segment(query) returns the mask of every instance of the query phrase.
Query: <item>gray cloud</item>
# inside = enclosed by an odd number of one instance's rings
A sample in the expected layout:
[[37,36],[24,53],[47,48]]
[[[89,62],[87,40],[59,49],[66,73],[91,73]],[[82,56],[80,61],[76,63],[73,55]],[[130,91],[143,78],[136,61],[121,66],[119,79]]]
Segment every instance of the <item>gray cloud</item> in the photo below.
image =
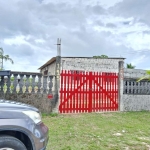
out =
[[115,24],[111,23],[107,23],[106,26],[106,27],[111,28],[116,28],[117,26]]
[[93,12],[97,14],[104,14],[105,10],[105,9],[98,5],[97,5],[93,7]]
[[130,21],[124,21],[123,24],[125,25],[129,25]]
[[[147,14],[147,8],[139,15],[138,9],[144,8],[144,4],[141,6],[134,0],[134,3],[127,0],[117,4],[113,7],[107,10],[99,3],[95,3],[92,5],[88,4],[84,1],[65,1],[61,1],[57,3],[54,1],[50,1],[47,3],[41,0],[10,0],[12,1],[7,0],[3,1],[0,1],[0,45],[3,47],[6,54],[10,54],[15,61],[14,68],[16,70],[20,69],[22,71],[28,67],[28,71],[35,71],[48,60],[52,57],[56,55],[56,41],[58,37],[62,38],[62,56],[91,56],[105,54],[111,57],[112,56],[124,57],[125,56],[129,57],[129,61],[132,61],[132,54],[129,52],[134,52],[134,49],[128,47],[122,43],[117,45],[119,36],[126,37],[126,32],[121,35],[113,35],[111,31],[118,28],[118,23],[122,27],[129,26],[129,21],[120,20],[121,23],[115,22],[116,23],[110,21],[106,23],[100,18],[102,17],[106,19],[111,15],[119,17],[121,16],[126,17],[135,17],[135,23],[139,21],[140,19],[148,23]],[[15,37],[23,36],[24,42],[15,41]],[[106,30],[99,31],[95,30],[94,26],[98,26],[101,28],[105,28]],[[6,43],[4,39],[11,39],[13,43]],[[133,4],[138,8],[132,8],[135,10],[130,10]],[[144,3],[150,4],[148,1],[144,0]],[[132,33],[132,31],[128,31],[128,34]],[[8,10],[8,4],[11,6]],[[6,64],[6,67],[9,67],[9,64]]]
[[149,15],[150,1],[148,0],[123,0],[123,2],[118,3],[118,4],[111,8],[110,9],[109,11],[114,14],[118,16],[131,17],[133,17],[146,23],[149,25],[150,25]]

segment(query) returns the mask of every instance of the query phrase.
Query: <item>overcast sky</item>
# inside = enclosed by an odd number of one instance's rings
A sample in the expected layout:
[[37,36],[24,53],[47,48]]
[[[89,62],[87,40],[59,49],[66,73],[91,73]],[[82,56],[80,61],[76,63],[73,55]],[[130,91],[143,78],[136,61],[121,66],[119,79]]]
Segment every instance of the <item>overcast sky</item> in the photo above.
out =
[[4,67],[6,70],[19,71],[26,71],[39,72],[38,68],[41,66],[51,58],[57,55],[56,43],[58,37],[62,39],[62,56],[78,56],[91,57],[97,55],[107,55],[110,57],[122,57],[126,58],[125,63],[131,63],[136,66],[137,69],[150,69],[150,21],[149,17],[150,13],[150,0],[71,0],[0,0],[0,45],[4,50],[5,54],[8,54],[14,61],[13,65],[9,62],[4,62]]

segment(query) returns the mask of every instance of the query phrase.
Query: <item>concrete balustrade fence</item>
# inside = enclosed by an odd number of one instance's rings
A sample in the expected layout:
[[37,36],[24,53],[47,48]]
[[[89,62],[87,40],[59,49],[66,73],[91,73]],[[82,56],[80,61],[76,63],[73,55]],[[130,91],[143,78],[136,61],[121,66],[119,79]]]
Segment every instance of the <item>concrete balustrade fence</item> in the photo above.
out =
[[0,76],[0,98],[2,99],[11,100],[19,102],[21,102],[32,105],[38,108],[43,112],[48,113],[52,112],[53,108],[55,107],[55,103],[58,95],[55,91],[56,91],[55,82],[55,76],[42,76],[42,74],[40,73],[19,72],[18,72],[11,72],[9,76]]

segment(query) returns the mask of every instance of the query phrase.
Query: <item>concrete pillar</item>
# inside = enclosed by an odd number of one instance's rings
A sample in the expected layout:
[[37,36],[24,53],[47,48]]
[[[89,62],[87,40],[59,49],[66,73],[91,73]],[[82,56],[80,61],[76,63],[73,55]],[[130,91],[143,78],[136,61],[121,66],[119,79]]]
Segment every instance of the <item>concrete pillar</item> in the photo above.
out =
[[123,84],[124,76],[124,62],[123,61],[119,61],[119,110],[122,111],[124,110],[123,99],[123,86],[124,82]]
[[61,56],[57,56],[56,59],[56,65],[55,76],[56,74],[55,79],[55,93],[54,98],[55,100],[53,104],[52,103],[53,107],[52,105],[53,109],[54,107],[53,112],[58,113],[59,111],[59,107],[58,109],[59,105],[59,98],[60,84],[60,75],[61,61]]

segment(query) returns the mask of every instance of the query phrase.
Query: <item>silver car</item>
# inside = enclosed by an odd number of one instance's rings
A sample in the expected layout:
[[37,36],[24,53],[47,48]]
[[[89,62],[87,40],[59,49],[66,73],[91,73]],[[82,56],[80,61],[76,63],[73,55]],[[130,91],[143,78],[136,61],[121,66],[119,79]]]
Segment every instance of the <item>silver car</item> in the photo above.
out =
[[29,105],[24,104],[15,102],[14,101],[0,100],[0,150],[45,150],[48,142],[49,137],[48,134],[48,127],[44,125],[44,124],[41,119],[41,115],[38,109]]

